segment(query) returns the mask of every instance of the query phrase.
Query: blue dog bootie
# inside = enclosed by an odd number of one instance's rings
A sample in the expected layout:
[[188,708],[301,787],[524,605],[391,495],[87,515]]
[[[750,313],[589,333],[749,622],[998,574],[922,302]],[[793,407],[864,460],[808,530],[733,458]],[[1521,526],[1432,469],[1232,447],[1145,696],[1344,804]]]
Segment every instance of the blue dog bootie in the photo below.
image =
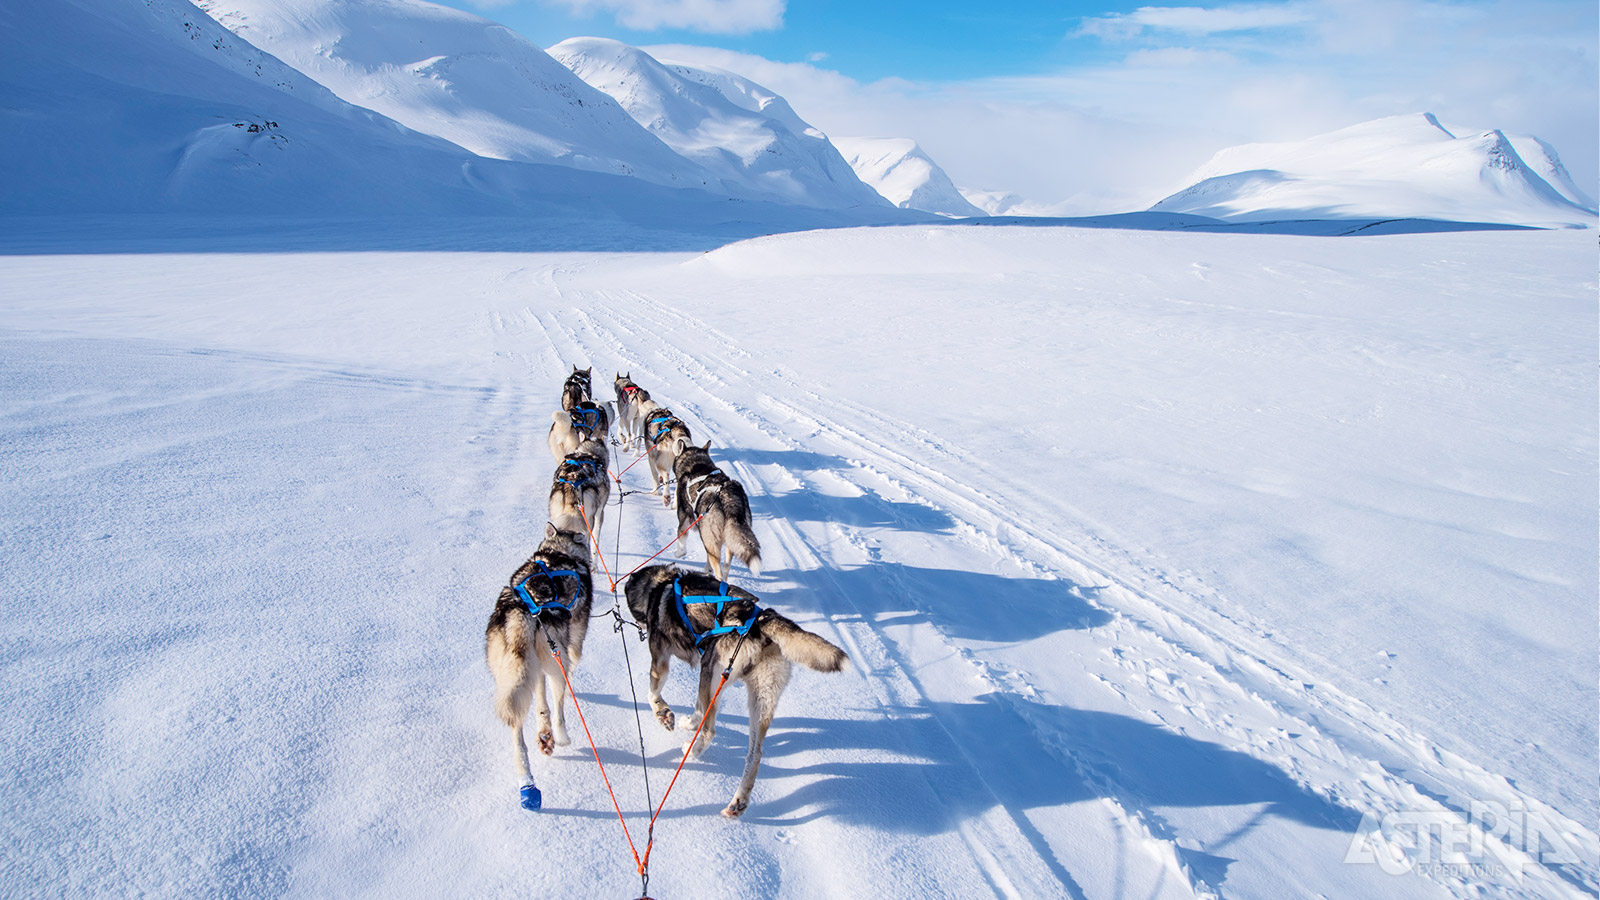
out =
[[521,786],[520,791],[520,806],[530,811],[539,811],[542,806],[542,794],[534,783],[530,782]]

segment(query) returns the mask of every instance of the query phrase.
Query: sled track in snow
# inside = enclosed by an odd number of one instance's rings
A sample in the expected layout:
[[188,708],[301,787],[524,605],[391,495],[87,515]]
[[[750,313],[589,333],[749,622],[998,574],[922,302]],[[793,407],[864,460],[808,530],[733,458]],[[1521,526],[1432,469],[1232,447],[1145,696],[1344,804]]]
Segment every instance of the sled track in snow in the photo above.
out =
[[[1137,716],[1178,734],[1193,734],[1265,763],[1333,810],[1375,813],[1424,809],[1462,817],[1472,796],[1512,796],[1565,825],[1592,860],[1598,844],[1593,833],[1516,791],[1506,779],[1439,751],[1391,717],[1328,686],[1309,684],[1259,625],[1229,618],[1204,601],[1203,583],[1149,567],[1085,527],[1060,535],[1035,533],[1028,521],[1079,521],[1066,497],[993,499],[972,485],[1004,482],[982,462],[914,427],[809,388],[791,373],[753,366],[751,355],[718,331],[632,290],[563,290],[561,270],[542,270],[541,283],[563,297],[566,316],[525,312],[520,324],[547,341],[555,358],[594,364],[597,399],[609,399],[610,368],[626,371],[689,421],[697,441],[711,439],[720,464],[746,485],[768,550],[766,585],[793,577],[813,612],[828,619],[887,728],[917,716],[917,728],[894,728],[901,752],[957,761],[983,797],[962,802],[947,815],[997,897],[1087,896],[1079,869],[1105,868],[1106,848],[1117,848],[1113,876],[1118,893],[1219,895],[1199,856],[1184,847],[1138,780],[1119,765],[1119,749],[1054,721],[1028,674],[951,635],[936,621],[909,627],[857,597],[858,571],[886,562],[879,591],[915,594],[894,565],[902,530],[925,536],[932,520],[967,560],[983,560],[1029,578],[1060,581],[1101,623],[1078,635],[1091,651],[1077,657],[1085,676]],[[1019,802],[1008,763],[1042,760],[1075,774],[1095,802],[1041,810]],[[994,714],[1022,722],[1034,745],[996,755],[970,721],[953,715],[948,685],[965,680],[979,686]],[[780,499],[800,492],[843,494],[871,512],[870,522],[792,520],[776,508]],[[1595,890],[1594,871],[1528,861],[1523,889],[1542,896],[1580,895]],[[1466,882],[1440,874],[1434,882],[1456,896],[1469,896]],[[667,541],[675,530],[656,526],[646,531],[652,540]],[[522,341],[524,353],[540,354],[539,342]],[[1352,832],[1353,820],[1326,825]]]

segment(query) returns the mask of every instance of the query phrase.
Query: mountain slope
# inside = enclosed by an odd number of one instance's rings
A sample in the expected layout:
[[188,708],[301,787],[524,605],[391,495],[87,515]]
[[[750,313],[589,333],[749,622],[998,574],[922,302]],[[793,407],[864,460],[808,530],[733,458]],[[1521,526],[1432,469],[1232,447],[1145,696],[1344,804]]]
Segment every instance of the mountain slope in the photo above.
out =
[[442,137],[478,155],[498,159],[554,163],[585,170],[632,176],[666,186],[716,189],[715,179],[644,131],[607,96],[589,86],[519,34],[480,17],[417,0],[202,0],[200,5],[215,19],[353,104],[374,110],[418,131]]
[[350,106],[270,55],[231,34],[183,0],[124,3],[107,0],[23,0],[0,13],[0,90],[8,99],[0,115],[0,208],[13,212],[146,212],[176,210],[372,213],[413,210],[509,213],[515,205],[474,185],[462,165],[469,159],[457,146],[410,131],[385,118]]
[[643,51],[614,40],[578,36],[550,47],[548,53],[581,79],[614,99],[637,123],[677,152],[721,177],[727,189],[740,196],[774,197],[790,203],[831,208],[885,204],[872,189],[862,183],[821,133],[797,117],[785,101],[753,83],[725,73],[715,73],[684,66],[666,66]]
[[986,213],[965,198],[947,175],[913,140],[900,138],[834,138],[833,142],[860,178],[897,206],[957,217],[980,216]]
[[[1311,218],[1410,217],[1560,227],[1594,227],[1596,212],[1565,196],[1525,163],[1510,140],[1498,130],[1456,136],[1429,113],[1380,119],[1296,142],[1250,144],[1224,149],[1189,177],[1189,186],[1154,204],[1152,210],[1198,214],[1243,221],[1292,217]],[[1538,141],[1544,152],[1541,163],[1549,172],[1564,172],[1552,149]]]

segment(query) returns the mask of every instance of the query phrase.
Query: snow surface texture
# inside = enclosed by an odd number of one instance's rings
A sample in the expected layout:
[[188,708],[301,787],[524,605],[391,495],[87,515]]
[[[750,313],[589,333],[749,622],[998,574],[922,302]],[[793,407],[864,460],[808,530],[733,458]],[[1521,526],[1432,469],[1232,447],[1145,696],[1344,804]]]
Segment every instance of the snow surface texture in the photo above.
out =
[[556,163],[592,171],[631,176],[666,186],[717,189],[716,179],[695,163],[684,159],[640,127],[611,99],[588,85],[523,37],[484,18],[419,0],[202,0],[200,6],[228,28],[324,85],[350,104],[372,109],[417,131],[442,137],[478,155],[498,159]]
[[801,205],[834,208],[884,205],[884,198],[860,180],[821,132],[800,120],[782,98],[739,76],[684,66],[666,67],[643,51],[614,40],[580,36],[549,47],[549,54],[586,82],[615,99],[634,120],[680,154],[699,163],[723,179],[724,188],[738,196],[752,196]]
[[[1514,141],[1498,131],[1454,134],[1429,113],[1376,120],[1297,142],[1243,145],[1222,150],[1188,179],[1190,185],[1153,205],[1151,210],[1192,213],[1238,221],[1296,218],[1416,218],[1521,224],[1543,227],[1596,227],[1596,212],[1591,201],[1575,186],[1550,145],[1529,136]],[[1534,156],[1533,169],[1519,153],[1518,144]]]
[[897,206],[955,217],[983,216],[987,213],[967,200],[946,174],[913,140],[901,138],[836,138],[833,142],[860,178]]
[[[14,612],[2,622],[4,854],[9,895],[195,897],[637,896],[638,880],[593,762],[580,742],[534,761],[546,811],[519,809],[506,729],[493,715],[481,633],[498,587],[538,540],[551,468],[542,432],[570,364],[626,371],[679,413],[750,492],[768,571],[736,580],[852,655],[844,674],[798,673],[779,707],[750,811],[735,825],[718,818],[744,759],[744,693],[731,690],[716,745],[686,769],[657,827],[650,890],[660,898],[1591,897],[1596,889],[1596,316],[1592,236],[1559,231],[1340,239],[1063,228],[917,227],[768,236],[703,254],[231,253],[0,256],[0,585]],[[642,832],[646,805],[624,651],[642,691],[643,645],[596,626],[572,678],[626,816]],[[1459,826],[1477,801],[1519,810],[1566,850],[1531,859],[1519,827],[1452,866],[1386,874],[1377,858],[1440,862],[1439,847],[1365,834],[1362,816],[1401,812]],[[630,568],[674,536],[674,516],[646,497],[610,510],[601,544],[612,567]],[[665,733],[646,717],[644,736],[656,798],[687,734]],[[666,693],[682,712],[694,680],[677,666]]]

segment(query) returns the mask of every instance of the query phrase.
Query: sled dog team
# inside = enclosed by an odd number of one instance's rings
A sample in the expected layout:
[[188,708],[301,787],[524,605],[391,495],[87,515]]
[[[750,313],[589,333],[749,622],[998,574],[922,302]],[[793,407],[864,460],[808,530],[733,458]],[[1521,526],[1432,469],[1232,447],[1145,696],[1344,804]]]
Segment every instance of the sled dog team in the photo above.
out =
[[[714,739],[717,708],[710,705],[717,674],[732,663],[731,681],[745,683],[749,713],[749,749],[742,777],[722,815],[732,818],[744,813],[762,756],[762,744],[794,662],[821,672],[839,672],[848,658],[842,650],[767,607],[754,594],[726,582],[735,559],[757,576],[762,562],[745,488],[715,465],[707,444],[695,447],[688,426],[625,374],[615,377],[615,416],[621,447],[638,446],[648,459],[652,493],[660,492],[664,504],[676,504],[680,548],[695,530],[706,551],[709,574],[671,564],[646,565],[625,578],[627,609],[646,634],[650,653],[649,698],[656,720],[670,732],[680,723],[661,693],[673,657],[699,669],[695,713],[682,725],[700,735],[684,752],[698,758]],[[538,547],[502,587],[485,631],[486,658],[496,686],[495,712],[512,730],[524,807],[539,808],[522,729],[532,703],[537,716],[538,749],[547,756],[569,741],[563,714],[567,685],[556,651],[569,668],[579,661],[593,604],[592,536],[598,536],[611,491],[609,440],[612,409],[593,400],[589,369],[574,368],[563,387],[547,440],[556,465],[549,493],[549,518]]]

